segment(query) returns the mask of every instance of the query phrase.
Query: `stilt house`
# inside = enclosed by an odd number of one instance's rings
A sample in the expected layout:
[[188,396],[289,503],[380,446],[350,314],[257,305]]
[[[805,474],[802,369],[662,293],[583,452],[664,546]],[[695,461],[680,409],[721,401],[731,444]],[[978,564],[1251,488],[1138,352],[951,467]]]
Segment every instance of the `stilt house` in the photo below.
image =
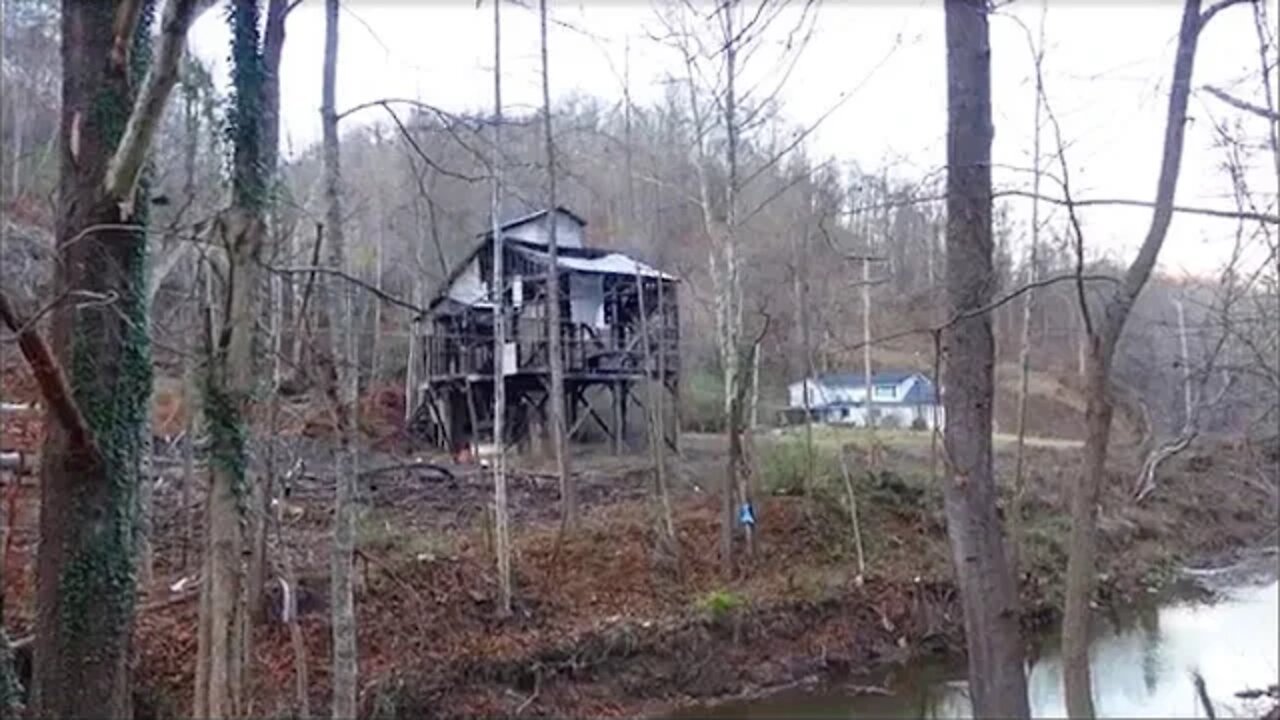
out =
[[[654,381],[663,389],[664,405],[674,407],[679,394],[679,324],[676,279],[642,262],[610,250],[588,247],[584,241],[585,220],[567,209],[558,207],[552,218],[546,210],[505,222],[499,231],[503,250],[503,287],[507,337],[502,364],[506,395],[505,442],[540,441],[549,426],[550,373],[548,332],[549,222],[556,222],[557,260],[566,418],[570,441],[580,437],[589,423],[605,433],[618,451],[627,435],[628,407],[643,407],[646,400],[643,382]],[[441,448],[457,448],[469,443],[490,442],[493,430],[494,350],[493,232],[483,233],[435,294],[418,324],[422,346],[418,405],[414,427]],[[674,447],[679,433],[673,421],[664,440]]]

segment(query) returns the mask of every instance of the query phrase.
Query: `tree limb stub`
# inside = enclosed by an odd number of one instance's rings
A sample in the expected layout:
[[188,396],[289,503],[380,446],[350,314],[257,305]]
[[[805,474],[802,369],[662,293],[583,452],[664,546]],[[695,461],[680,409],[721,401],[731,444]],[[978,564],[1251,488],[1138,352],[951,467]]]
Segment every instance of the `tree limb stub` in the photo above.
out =
[[45,399],[54,415],[70,437],[71,447],[95,464],[101,461],[101,455],[95,439],[80,409],[74,400],[70,384],[62,367],[57,361],[44,337],[35,330],[32,324],[19,317],[11,304],[7,295],[0,291],[0,320],[17,334],[20,349],[30,368]]

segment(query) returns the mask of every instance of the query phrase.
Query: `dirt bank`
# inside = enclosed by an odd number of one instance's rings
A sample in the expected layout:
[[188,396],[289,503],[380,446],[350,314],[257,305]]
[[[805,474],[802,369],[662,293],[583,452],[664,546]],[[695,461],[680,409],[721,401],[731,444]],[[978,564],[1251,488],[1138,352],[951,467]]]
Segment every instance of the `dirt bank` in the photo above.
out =
[[[940,497],[919,447],[890,448],[886,473],[860,473],[857,482],[868,569],[858,582],[845,511],[825,493],[817,500],[771,495],[760,497],[758,553],[732,583],[721,581],[715,555],[718,521],[714,484],[721,464],[714,440],[692,438],[683,459],[677,516],[683,560],[679,568],[654,554],[646,476],[638,459],[581,458],[586,514],[581,532],[558,545],[555,482],[534,472],[514,479],[517,606],[513,619],[494,618],[495,585],[482,510],[488,493],[484,473],[460,473],[452,482],[413,472],[385,475],[365,489],[358,611],[363,713],[392,717],[644,715],[882,668],[921,653],[952,652],[962,647],[959,607],[949,568]],[[1273,501],[1259,485],[1246,481],[1230,449],[1192,452],[1172,462],[1157,494],[1137,508],[1123,499],[1133,467],[1118,462],[1104,504],[1099,604],[1123,604],[1162,587],[1192,558],[1232,552],[1264,539],[1276,521]],[[1065,567],[1065,502],[1078,451],[1037,447],[1031,454],[1023,596],[1027,631],[1055,619]],[[303,592],[312,601],[303,620],[310,664],[312,710],[328,704],[328,632],[324,588],[329,498],[319,481],[296,490],[291,500],[302,509],[285,527],[285,544],[304,573]],[[194,601],[162,604],[142,614],[138,622],[139,669],[149,708],[161,716],[186,708],[194,646]],[[256,633],[253,713],[280,716],[293,711],[293,657],[284,626],[270,625]],[[762,456],[774,451],[762,440]]]

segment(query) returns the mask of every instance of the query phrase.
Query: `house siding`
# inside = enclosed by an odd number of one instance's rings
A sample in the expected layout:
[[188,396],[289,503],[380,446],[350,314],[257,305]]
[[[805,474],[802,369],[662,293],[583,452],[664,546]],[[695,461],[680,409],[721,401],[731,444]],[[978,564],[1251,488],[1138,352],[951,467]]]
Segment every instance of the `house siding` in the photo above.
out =
[[[548,245],[549,239],[545,219],[540,217],[529,221],[503,229],[503,236],[507,239],[542,245]],[[584,232],[583,226],[571,218],[561,213],[557,213],[556,217],[557,227],[557,247],[570,248],[583,248]]]
[[[921,424],[930,429],[944,426],[945,416],[941,404],[928,401],[935,395],[928,380],[919,374],[909,374],[900,378],[894,375],[872,379],[871,406],[874,410],[878,426],[894,426],[906,428]],[[845,383],[858,383],[857,385],[829,383],[808,379],[790,384],[788,388],[789,404],[792,409],[803,409],[806,390],[809,395],[809,405],[818,420],[831,424],[858,426],[867,426],[867,389],[859,375],[838,376]]]

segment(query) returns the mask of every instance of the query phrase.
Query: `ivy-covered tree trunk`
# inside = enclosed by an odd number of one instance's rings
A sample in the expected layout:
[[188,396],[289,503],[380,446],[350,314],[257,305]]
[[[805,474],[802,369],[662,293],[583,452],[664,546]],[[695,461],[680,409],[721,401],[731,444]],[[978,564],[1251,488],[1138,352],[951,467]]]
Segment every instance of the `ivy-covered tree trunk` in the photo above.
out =
[[[271,235],[270,240],[261,243],[277,247],[282,244],[278,214],[272,212],[277,195],[277,171],[280,96],[279,69],[285,36],[285,22],[289,8],[288,0],[268,0],[261,59],[261,86],[258,112],[261,129],[259,159],[265,191],[263,232]],[[267,553],[268,515],[271,511],[274,469],[268,466],[265,481],[257,484],[255,489],[250,558],[246,592],[250,621],[256,625],[266,620],[265,590],[269,564]],[[272,298],[277,287],[283,290],[280,276],[273,276],[268,284],[267,292]],[[273,362],[278,371],[280,348],[272,346]],[[269,431],[270,455],[272,459],[277,438]],[[281,304],[273,302],[273,316],[280,320]],[[277,342],[279,329],[284,326],[277,321],[271,342]],[[277,393],[279,382],[273,370],[272,394]],[[269,224],[265,219],[267,215],[273,216]]]
[[249,631],[246,600],[245,533],[250,499],[254,494],[248,470],[247,423],[254,387],[253,347],[261,282],[260,256],[266,236],[267,185],[264,174],[261,113],[264,73],[259,37],[259,0],[235,0],[231,5],[233,99],[228,123],[232,140],[232,206],[222,214],[217,226],[220,243],[228,259],[224,327],[210,353],[205,403],[211,441],[211,471],[206,518],[206,545],[203,577],[194,716],[217,718],[239,716],[244,710],[244,685]]
[[37,717],[129,716],[130,712],[128,663],[133,621],[136,500],[143,423],[151,387],[151,349],[146,330],[146,237],[131,211],[132,197],[117,197],[105,179],[133,111],[134,95],[148,56],[154,3],[147,1],[133,11],[132,22],[117,23],[123,4],[97,0],[64,0],[61,28],[63,91],[61,98],[56,284],[60,296],[74,293],[80,301],[61,304],[52,316],[52,344],[81,424],[69,428],[55,410],[50,411],[41,477],[40,548],[36,564],[36,643],[32,682],[32,712]]
[[141,433],[151,382],[150,348],[145,328],[146,242],[143,232],[120,229],[93,231],[93,226],[133,223],[102,189],[106,168],[131,112],[134,80],[126,58],[113,55],[113,3],[90,0],[69,0],[63,3],[62,42],[63,79],[57,264],[54,277],[59,292],[93,293],[115,299],[109,303],[64,303],[53,316],[52,337],[56,357],[67,372],[72,394],[101,453],[80,446],[64,426],[51,420],[42,454],[42,504],[37,575],[38,612],[33,677],[33,711],[36,717],[123,716],[130,714],[128,664],[135,592],[134,553],[135,494],[140,463]]
[[145,195],[135,187],[155,126],[176,77],[176,68],[197,3],[193,0],[171,0],[165,11],[156,66],[147,70],[155,1],[63,0],[61,26],[62,94],[55,285],[59,294],[76,300],[59,304],[52,315],[53,360],[24,351],[41,381],[50,411],[43,457],[32,706],[34,717],[126,717],[131,714],[128,664],[135,595],[135,503],[144,423],[151,382],[151,357],[147,328],[146,286]]

